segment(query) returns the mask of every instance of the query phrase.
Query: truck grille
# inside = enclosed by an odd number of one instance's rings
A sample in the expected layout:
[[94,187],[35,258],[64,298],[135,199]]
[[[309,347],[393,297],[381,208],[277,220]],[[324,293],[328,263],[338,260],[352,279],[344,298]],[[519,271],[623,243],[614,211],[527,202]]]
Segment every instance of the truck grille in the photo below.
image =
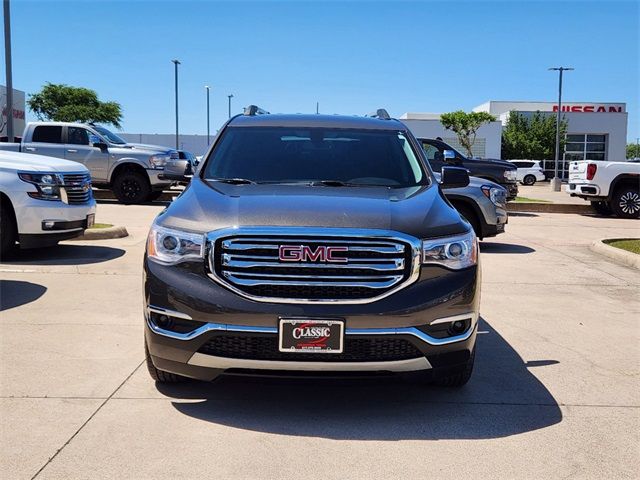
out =
[[209,355],[230,358],[272,361],[284,361],[371,362],[404,360],[422,357],[423,355],[414,345],[405,339],[395,338],[345,338],[344,351],[338,354],[324,354],[280,352],[277,343],[277,337],[273,335],[251,336],[216,335],[203,345],[197,352]]
[[84,204],[89,202],[92,194],[91,187],[91,179],[89,173],[73,173],[63,175],[64,188],[66,192],[68,200],[68,204]]
[[377,235],[368,236],[364,232],[362,237],[353,235],[327,235],[327,231],[336,229],[323,229],[321,234],[315,235],[307,229],[291,228],[298,232],[306,230],[307,234],[281,233],[277,235],[242,233],[243,228],[231,235],[211,239],[210,260],[211,276],[217,281],[250,298],[261,301],[297,303],[333,302],[358,303],[372,301],[400,288],[416,278],[416,249],[412,239]]

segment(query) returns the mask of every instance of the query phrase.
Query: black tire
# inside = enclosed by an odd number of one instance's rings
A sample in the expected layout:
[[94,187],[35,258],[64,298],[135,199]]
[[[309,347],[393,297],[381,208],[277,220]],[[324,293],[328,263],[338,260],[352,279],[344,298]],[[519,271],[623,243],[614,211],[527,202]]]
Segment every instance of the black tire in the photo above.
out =
[[462,204],[454,204],[454,206],[458,211],[471,225],[477,237],[482,239],[483,238],[481,226],[478,216],[474,210],[470,207],[466,205]]
[[535,184],[536,182],[536,177],[533,175],[529,175],[531,174],[527,175],[523,178],[523,184],[526,185],[530,186]]
[[595,212],[599,214],[604,216],[608,216],[612,215],[612,210],[610,205],[608,202],[600,201],[590,201],[591,205]]
[[121,203],[128,204],[137,204],[146,202],[151,194],[151,188],[148,177],[144,174],[134,170],[125,170],[117,176],[112,185],[112,189],[116,197]]
[[162,383],[176,383],[183,382],[187,380],[187,378],[179,375],[161,370],[156,368],[153,364],[147,345],[145,340],[145,355],[146,365],[149,373],[152,379],[157,382]]
[[636,186],[628,185],[624,185],[617,188],[612,198],[611,205],[611,209],[616,216],[622,218],[640,218],[640,189]]
[[475,346],[467,362],[456,371],[445,376],[438,378],[434,381],[434,384],[445,387],[458,388],[464,386],[471,378],[475,361]]
[[16,251],[17,233],[17,227],[14,213],[12,208],[8,201],[4,198],[0,198],[0,260],[10,257]]

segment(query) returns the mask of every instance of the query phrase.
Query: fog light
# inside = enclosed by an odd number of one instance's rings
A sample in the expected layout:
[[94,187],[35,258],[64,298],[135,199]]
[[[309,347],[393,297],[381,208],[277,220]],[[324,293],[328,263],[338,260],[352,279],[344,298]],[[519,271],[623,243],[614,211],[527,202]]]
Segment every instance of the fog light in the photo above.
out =
[[169,316],[163,315],[157,315],[155,319],[156,323],[159,327],[167,329],[168,328],[173,324],[172,320]]
[[466,329],[467,328],[466,321],[462,321],[458,320],[460,321],[456,321],[451,324],[451,331],[455,334],[459,334],[463,333]]
[[55,221],[44,221],[44,226],[46,229],[50,229],[54,227],[55,225]]

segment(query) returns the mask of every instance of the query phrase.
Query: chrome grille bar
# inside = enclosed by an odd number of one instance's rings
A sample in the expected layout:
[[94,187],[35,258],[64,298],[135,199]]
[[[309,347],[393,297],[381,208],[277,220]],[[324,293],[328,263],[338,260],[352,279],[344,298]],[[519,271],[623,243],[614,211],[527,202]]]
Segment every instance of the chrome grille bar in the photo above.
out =
[[[419,277],[420,257],[420,240],[397,232],[383,230],[301,227],[240,227],[215,231],[208,234],[209,276],[217,282],[238,294],[256,301],[279,303],[370,303],[391,294],[415,281]],[[278,257],[282,246],[303,248],[306,253],[300,257]],[[337,246],[334,257],[317,255],[328,251]]]

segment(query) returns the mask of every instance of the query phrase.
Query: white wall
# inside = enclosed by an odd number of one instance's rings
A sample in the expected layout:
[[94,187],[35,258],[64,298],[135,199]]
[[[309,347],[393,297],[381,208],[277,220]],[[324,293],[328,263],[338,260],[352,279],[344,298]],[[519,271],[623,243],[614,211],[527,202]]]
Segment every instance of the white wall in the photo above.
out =
[[[175,148],[175,134],[155,134],[133,133],[116,133],[121,137],[128,142],[135,143],[140,143],[164,146],[171,148]],[[187,134],[179,136],[179,142],[180,150],[184,150],[192,153],[195,155],[202,155],[206,152],[207,146],[207,139],[206,135],[194,135]],[[214,135],[209,138],[213,141]]]
[[[499,120],[483,126],[478,130],[475,144],[473,150],[474,156],[497,159],[501,159],[501,146],[502,124]],[[401,118],[400,119],[412,132],[416,137],[431,138],[441,137],[447,143],[451,145],[455,148],[461,150],[461,153],[466,154],[464,150],[460,147],[455,134],[451,131],[444,128],[438,119],[433,119],[421,120]]]
[[611,161],[626,161],[627,113],[570,113],[564,112],[563,115],[567,120],[568,124],[567,134],[573,133],[578,134],[582,133],[589,134],[608,134],[607,154],[604,159]]

